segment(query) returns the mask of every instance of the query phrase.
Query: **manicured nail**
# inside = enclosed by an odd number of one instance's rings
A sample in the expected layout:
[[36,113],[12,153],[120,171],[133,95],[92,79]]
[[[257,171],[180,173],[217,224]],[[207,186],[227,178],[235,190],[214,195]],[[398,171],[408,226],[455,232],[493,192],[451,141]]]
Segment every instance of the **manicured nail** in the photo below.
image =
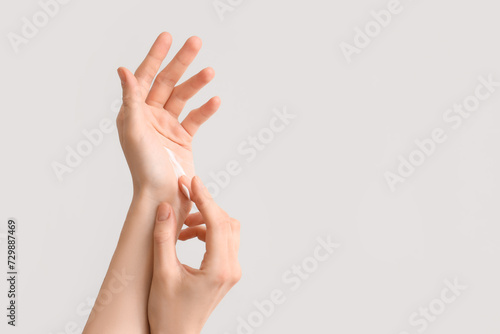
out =
[[170,214],[170,210],[167,206],[162,205],[159,209],[158,218],[159,221],[163,221],[167,220]]
[[183,184],[182,183],[181,190],[182,192],[187,199],[191,200],[189,191],[187,187]]

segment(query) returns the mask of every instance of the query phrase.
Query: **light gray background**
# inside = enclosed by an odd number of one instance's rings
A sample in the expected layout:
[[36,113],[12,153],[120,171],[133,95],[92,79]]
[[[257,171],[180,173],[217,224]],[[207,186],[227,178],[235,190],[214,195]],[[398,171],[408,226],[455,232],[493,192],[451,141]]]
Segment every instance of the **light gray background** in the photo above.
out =
[[[244,277],[223,301],[206,324],[205,333],[237,333],[237,317],[247,318],[255,309],[254,301],[268,298],[273,289],[285,291],[286,299],[255,333],[420,333],[407,321],[410,315],[439,297],[446,279],[456,279],[468,288],[427,328],[426,333],[498,333],[500,329],[499,211],[500,157],[498,152],[500,91],[493,94],[458,130],[452,130],[441,120],[445,110],[474,92],[480,75],[500,79],[499,8],[497,1],[401,0],[403,11],[349,64],[339,48],[341,41],[352,43],[355,29],[371,21],[370,11],[386,8],[388,1],[293,1],[233,0],[234,10],[219,18],[211,1],[123,1],[71,0],[16,54],[7,37],[10,32],[20,33],[23,17],[31,18],[41,8],[36,0],[3,2],[0,11],[2,35],[0,147],[2,151],[0,213],[3,238],[8,217],[18,218],[20,267],[18,328],[8,328],[2,311],[1,333],[63,333],[68,323],[84,326],[87,301],[95,297],[111,258],[132,193],[129,173],[118,142],[116,129],[60,183],[50,165],[55,161],[64,162],[66,144],[74,148],[83,138],[82,130],[96,128],[102,119],[116,117],[110,105],[122,95],[116,70],[120,65],[135,70],[159,32],[168,30],[174,38],[175,52],[190,35],[200,35],[205,45],[186,77],[209,65],[216,70],[216,80],[188,105],[187,111],[216,94],[224,100],[220,111],[201,129],[193,143],[197,172],[206,183],[211,181],[210,173],[222,170],[228,161],[239,160],[243,169],[217,197],[218,203],[242,223],[241,261]],[[403,184],[391,193],[383,174],[396,169],[399,155],[407,156],[415,149],[414,140],[428,137],[435,127],[445,128],[450,138]],[[314,253],[316,238],[329,236],[342,246],[294,292],[282,279],[282,274]],[[284,109],[297,116],[251,163],[238,153],[237,146],[269,125],[274,109]],[[193,265],[199,261],[203,247],[192,241],[179,250],[183,259]],[[0,238],[1,263],[5,262],[5,239]],[[6,301],[6,281],[0,283],[3,306]]]

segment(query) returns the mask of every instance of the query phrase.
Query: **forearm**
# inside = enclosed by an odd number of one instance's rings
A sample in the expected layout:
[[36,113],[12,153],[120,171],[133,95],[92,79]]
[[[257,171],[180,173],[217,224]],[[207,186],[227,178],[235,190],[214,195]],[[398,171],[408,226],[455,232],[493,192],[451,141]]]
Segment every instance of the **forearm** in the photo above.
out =
[[83,333],[88,334],[98,333],[121,334],[132,333],[136,334],[149,333],[149,328],[147,314],[147,306],[152,274],[152,238],[156,209],[162,198],[156,200],[141,193],[135,193],[114,254],[89,319]]

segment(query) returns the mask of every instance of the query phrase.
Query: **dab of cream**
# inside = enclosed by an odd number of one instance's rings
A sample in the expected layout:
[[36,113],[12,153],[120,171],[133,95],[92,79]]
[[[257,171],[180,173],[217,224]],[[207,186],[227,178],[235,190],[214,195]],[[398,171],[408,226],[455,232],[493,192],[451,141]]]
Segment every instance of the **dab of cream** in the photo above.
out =
[[[169,149],[166,147],[164,147],[169,155],[169,159],[176,175],[177,179],[186,174],[182,167],[176,158],[174,153]],[[182,189],[181,189],[186,197],[191,201],[190,196],[188,188],[183,184],[182,185]]]

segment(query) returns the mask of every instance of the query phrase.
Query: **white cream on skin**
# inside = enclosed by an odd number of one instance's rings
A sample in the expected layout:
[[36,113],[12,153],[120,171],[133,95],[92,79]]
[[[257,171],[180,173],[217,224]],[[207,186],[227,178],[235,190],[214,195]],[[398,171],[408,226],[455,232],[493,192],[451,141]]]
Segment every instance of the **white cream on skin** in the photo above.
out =
[[[174,153],[169,149],[166,147],[164,147],[169,155],[169,159],[176,175],[177,179],[186,174],[182,167],[176,158]],[[181,189],[184,195],[191,201],[190,196],[188,188],[185,185],[181,184],[182,188]]]

